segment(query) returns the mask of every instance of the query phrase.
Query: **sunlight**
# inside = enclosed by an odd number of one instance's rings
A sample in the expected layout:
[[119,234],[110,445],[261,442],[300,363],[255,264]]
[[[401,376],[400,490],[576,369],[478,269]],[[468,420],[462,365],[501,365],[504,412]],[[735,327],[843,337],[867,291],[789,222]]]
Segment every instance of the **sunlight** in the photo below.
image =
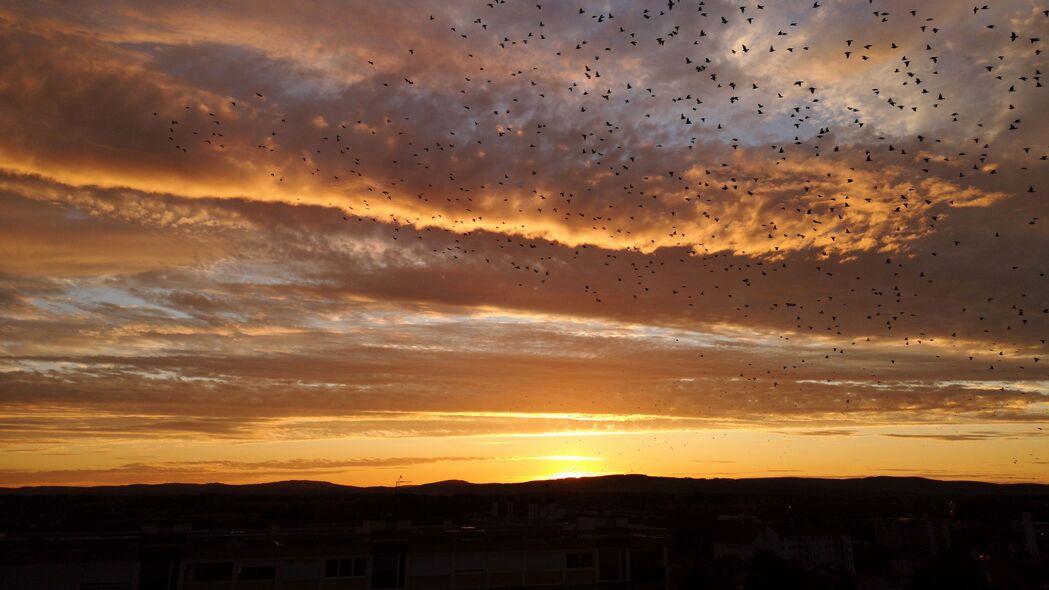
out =
[[577,462],[582,461],[586,462],[597,461],[604,461],[605,459],[597,457],[574,455],[553,455],[547,456],[536,457],[536,459],[550,461],[568,461]]
[[600,476],[609,475],[613,474],[613,472],[603,471],[591,471],[573,468],[573,469],[564,470],[544,476],[537,477],[540,480],[546,480],[569,479]]

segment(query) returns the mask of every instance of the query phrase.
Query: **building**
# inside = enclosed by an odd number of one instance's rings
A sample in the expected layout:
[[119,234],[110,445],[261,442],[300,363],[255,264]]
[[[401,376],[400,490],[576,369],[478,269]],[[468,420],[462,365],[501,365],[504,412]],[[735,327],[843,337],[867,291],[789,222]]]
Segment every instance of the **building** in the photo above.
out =
[[757,553],[766,551],[806,568],[827,568],[843,574],[852,575],[856,572],[851,538],[848,534],[831,533],[786,535],[779,533],[770,527],[766,526],[757,531],[748,532],[745,528],[736,530],[713,543],[714,559],[734,557],[746,563]]
[[877,543],[891,550],[891,570],[899,579],[908,580],[913,576],[919,567],[933,556],[942,554],[951,549],[951,535],[947,520],[939,518],[925,517],[899,517],[879,520],[874,523],[875,539]]
[[46,590],[331,590],[493,588],[598,588],[645,589],[666,588],[666,535],[660,530],[630,526],[625,520],[588,517],[571,521],[518,524],[479,521],[461,525],[415,526],[409,521],[367,521],[353,528],[317,528],[238,531],[191,531],[183,527],[150,528],[139,535],[52,536],[7,538],[1,541],[0,576],[5,588]]

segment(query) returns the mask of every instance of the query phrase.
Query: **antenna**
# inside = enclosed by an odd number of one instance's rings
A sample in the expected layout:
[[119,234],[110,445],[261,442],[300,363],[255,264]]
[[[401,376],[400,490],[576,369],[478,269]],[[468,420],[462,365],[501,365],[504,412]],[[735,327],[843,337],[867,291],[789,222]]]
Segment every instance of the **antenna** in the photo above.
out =
[[403,475],[399,475],[394,485],[395,489],[413,483],[412,481],[404,479]]

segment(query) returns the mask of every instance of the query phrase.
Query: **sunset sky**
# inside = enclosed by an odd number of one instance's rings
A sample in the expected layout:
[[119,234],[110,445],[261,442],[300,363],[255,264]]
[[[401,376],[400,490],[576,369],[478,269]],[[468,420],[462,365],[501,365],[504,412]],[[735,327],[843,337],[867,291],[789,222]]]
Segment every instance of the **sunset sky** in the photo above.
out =
[[443,480],[506,481],[610,473],[713,477],[920,475],[934,478],[1049,482],[1049,98],[1042,78],[1049,67],[1049,4],[1046,0],[952,1],[560,1],[51,2],[14,0],[0,3],[0,486],[315,479],[362,486]]

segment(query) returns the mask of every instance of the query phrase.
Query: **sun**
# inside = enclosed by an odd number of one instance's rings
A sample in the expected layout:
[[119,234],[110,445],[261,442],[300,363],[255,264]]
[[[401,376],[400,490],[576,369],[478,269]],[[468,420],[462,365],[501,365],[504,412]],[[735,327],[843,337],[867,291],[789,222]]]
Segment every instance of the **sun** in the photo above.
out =
[[556,472],[552,474],[540,477],[541,480],[548,480],[565,479],[591,477],[607,475],[611,475],[611,472],[601,471],[593,471],[578,469],[568,469]]

